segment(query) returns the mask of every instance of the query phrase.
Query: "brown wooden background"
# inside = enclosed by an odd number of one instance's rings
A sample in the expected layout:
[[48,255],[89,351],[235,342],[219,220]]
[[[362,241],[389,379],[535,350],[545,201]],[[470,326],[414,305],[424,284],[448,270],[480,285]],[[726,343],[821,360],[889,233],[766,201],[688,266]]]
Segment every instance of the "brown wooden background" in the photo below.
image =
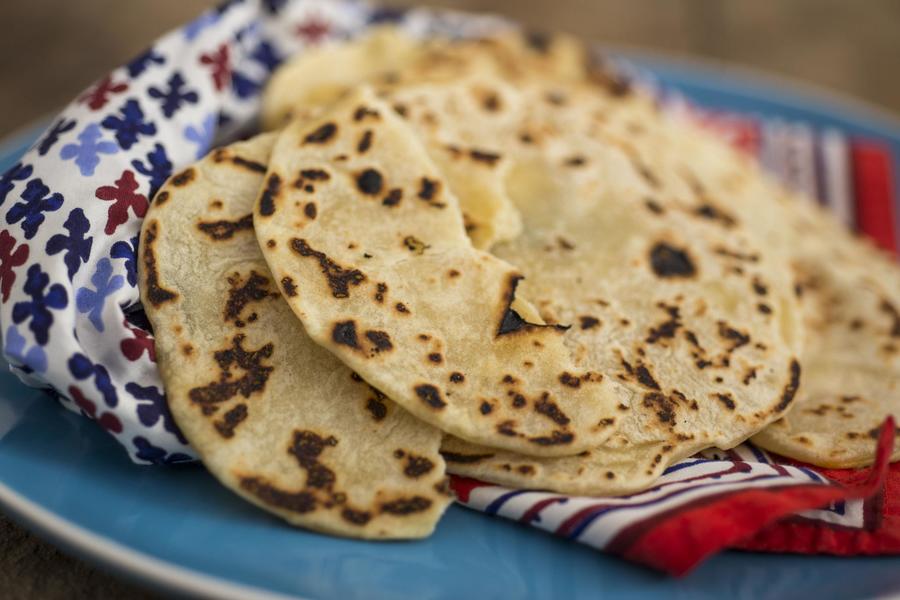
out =
[[[593,39],[691,55],[712,57],[750,65],[833,88],[900,112],[900,78],[896,75],[900,62],[900,0],[436,0],[432,4],[460,9],[491,11],[511,15],[532,26],[547,29],[562,29]],[[6,25],[0,38],[0,136],[58,108],[93,81],[141,50],[160,34],[184,22],[214,3],[207,0],[80,0],[71,3],[54,0],[5,1],[0,17]],[[411,5],[410,0],[386,0],[388,4]]]
[[[434,0],[433,5],[508,14],[537,29],[563,29],[596,40],[742,63],[831,88],[900,113],[900,0]],[[0,20],[5,24],[0,40],[0,137],[59,108],[98,77],[140,51],[162,33],[186,21],[214,3],[206,0],[81,0],[70,2],[49,0],[7,1],[0,7]],[[12,600],[23,598],[141,598],[150,596],[59,552],[0,516],[0,597]],[[417,4],[406,0],[387,0],[388,5]]]

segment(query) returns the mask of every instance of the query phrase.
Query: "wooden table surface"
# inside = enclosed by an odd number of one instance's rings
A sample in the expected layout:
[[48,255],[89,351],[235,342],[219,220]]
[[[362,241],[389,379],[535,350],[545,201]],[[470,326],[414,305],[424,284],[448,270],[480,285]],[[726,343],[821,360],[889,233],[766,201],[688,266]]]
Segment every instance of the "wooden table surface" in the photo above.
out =
[[[507,14],[534,28],[566,30],[590,39],[674,53],[714,58],[753,66],[843,92],[900,114],[900,77],[895,76],[900,62],[900,1],[889,0],[667,0],[438,0],[430,5]],[[95,80],[145,47],[162,33],[185,22],[213,3],[205,0],[80,0],[76,2],[33,0],[26,2],[7,2],[2,11],[4,26],[0,47],[0,137],[55,111]],[[0,599],[153,598],[153,594],[114,578],[58,551],[0,515]],[[390,0],[385,4],[412,5],[417,2]]]

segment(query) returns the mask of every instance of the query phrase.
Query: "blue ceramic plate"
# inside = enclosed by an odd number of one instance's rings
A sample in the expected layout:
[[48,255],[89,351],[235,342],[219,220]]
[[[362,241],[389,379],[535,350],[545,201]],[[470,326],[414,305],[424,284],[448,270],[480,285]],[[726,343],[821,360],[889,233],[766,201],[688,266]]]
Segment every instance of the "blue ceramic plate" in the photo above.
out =
[[[290,528],[226,491],[201,466],[143,467],[132,465],[116,443],[90,421],[65,411],[41,392],[24,387],[11,374],[0,374],[0,505],[3,511],[72,553],[155,587],[189,594],[229,598],[275,597],[336,598],[593,598],[600,597],[821,598],[886,596],[900,591],[900,571],[897,559],[809,557],[729,552],[713,558],[688,577],[675,581],[533,529],[452,506],[429,540],[401,543],[369,543],[327,537]],[[633,62],[654,72],[662,83],[675,87],[700,104],[768,116],[782,116],[885,140],[900,157],[900,124],[873,109],[746,73],[736,77],[729,68],[632,55]],[[39,133],[29,130],[0,148],[0,171],[9,167]]]

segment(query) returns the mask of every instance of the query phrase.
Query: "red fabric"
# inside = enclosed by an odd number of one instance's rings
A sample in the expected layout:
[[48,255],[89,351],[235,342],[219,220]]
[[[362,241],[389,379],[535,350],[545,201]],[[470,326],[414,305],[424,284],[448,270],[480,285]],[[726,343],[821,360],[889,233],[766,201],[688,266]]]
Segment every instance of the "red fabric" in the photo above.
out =
[[457,498],[464,503],[468,502],[471,491],[476,488],[491,485],[487,483],[471,478],[459,476],[453,476],[452,481],[452,488]]
[[[734,547],[757,550],[771,550],[801,552],[827,552],[841,554],[892,552],[899,550],[900,532],[898,528],[897,507],[892,505],[890,519],[884,517],[877,528],[870,532],[841,532],[819,523],[805,526],[794,522],[778,522],[781,518],[806,510],[824,507],[836,501],[871,497],[883,492],[889,471],[896,476],[900,474],[900,470],[890,468],[889,460],[892,453],[895,429],[893,419],[889,417],[882,430],[878,444],[876,464],[865,475],[865,481],[857,482],[863,471],[847,472],[841,475],[849,484],[840,487],[804,486],[743,491],[685,508],[645,521],[621,532],[607,550],[630,560],[676,576],[684,575],[709,556],[725,548]],[[890,490],[895,490],[900,483],[900,477],[893,477]]]
[[[737,546],[742,549],[762,551],[843,555],[900,553],[900,462],[889,466],[885,484],[880,496],[872,499],[871,508],[873,514],[867,531],[848,530],[839,526],[829,527],[817,522],[812,522],[799,518],[792,518],[764,528]],[[849,486],[858,486],[859,470],[820,470],[825,476]]]
[[692,113],[697,122],[702,126],[719,135],[734,147],[753,156],[758,156],[761,144],[760,135],[760,124],[757,120],[727,112],[712,110],[706,108],[692,107]]
[[880,247],[893,252],[897,252],[897,235],[895,229],[894,200],[894,183],[892,175],[891,155],[890,150],[877,142],[867,141],[854,141],[851,146],[854,188],[856,200],[856,221],[860,232],[872,238]]

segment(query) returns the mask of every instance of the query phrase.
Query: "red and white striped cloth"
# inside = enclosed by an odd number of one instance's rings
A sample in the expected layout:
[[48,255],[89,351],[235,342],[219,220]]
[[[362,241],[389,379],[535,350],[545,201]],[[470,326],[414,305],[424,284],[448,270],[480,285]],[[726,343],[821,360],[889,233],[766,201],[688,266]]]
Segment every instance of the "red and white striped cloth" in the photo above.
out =
[[[710,555],[727,548],[766,551],[844,555],[900,553],[900,463],[889,465],[895,427],[889,418],[878,443],[877,465],[867,470],[824,470],[773,456],[747,443],[729,451],[708,451],[670,467],[652,489],[625,498],[578,497],[538,491],[515,490],[462,477],[452,478],[459,502],[471,509],[514,520],[676,576],[685,574]],[[847,225],[874,239],[884,249],[897,252],[896,212],[898,199],[895,193],[890,148],[876,141],[849,137],[836,129],[818,131],[804,123],[771,120],[763,121],[738,115],[689,108],[701,122],[757,158],[785,184],[828,206]]]

